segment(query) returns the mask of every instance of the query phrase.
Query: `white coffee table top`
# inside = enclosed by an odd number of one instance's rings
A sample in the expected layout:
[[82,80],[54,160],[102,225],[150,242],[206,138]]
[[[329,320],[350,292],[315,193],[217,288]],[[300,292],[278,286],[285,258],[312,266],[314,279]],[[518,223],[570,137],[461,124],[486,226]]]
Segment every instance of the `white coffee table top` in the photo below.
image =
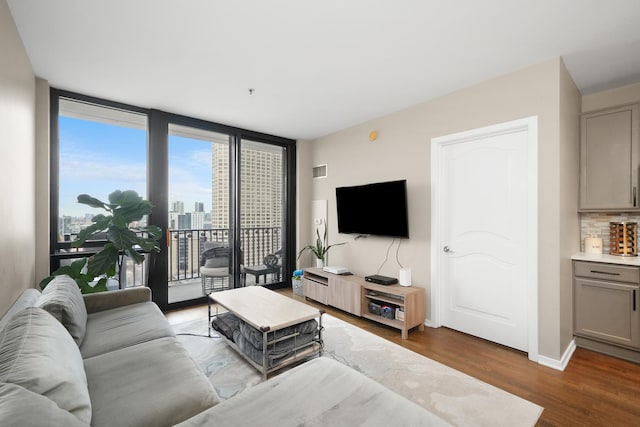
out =
[[292,299],[260,286],[250,286],[213,293],[209,295],[211,299],[254,327],[263,331],[276,330],[303,322],[320,316],[322,311]]

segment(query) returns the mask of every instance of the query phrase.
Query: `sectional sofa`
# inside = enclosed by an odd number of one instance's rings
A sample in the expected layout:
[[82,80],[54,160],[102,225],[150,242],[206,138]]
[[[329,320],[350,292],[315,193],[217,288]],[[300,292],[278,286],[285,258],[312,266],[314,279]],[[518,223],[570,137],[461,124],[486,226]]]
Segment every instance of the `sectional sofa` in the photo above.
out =
[[209,381],[180,343],[163,314],[153,302],[149,288],[136,288],[81,296],[75,281],[64,276],[53,280],[42,293],[34,289],[26,290],[0,321],[0,425],[33,426],[169,426],[178,424],[182,427],[223,425],[228,426],[371,425],[422,426],[447,425],[443,420],[354,370],[328,358],[318,358],[286,371],[223,402],[219,401]]

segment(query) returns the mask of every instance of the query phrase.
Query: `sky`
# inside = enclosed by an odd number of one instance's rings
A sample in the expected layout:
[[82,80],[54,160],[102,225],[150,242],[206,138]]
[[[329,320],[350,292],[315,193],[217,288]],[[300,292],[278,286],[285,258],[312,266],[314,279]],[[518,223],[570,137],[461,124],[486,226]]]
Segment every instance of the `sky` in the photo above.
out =
[[[104,201],[108,201],[108,194],[116,190],[134,190],[146,199],[146,131],[108,124],[59,116],[60,145],[59,178],[60,216],[66,215],[80,217],[87,213],[98,214],[99,210],[77,203],[77,195],[85,193]],[[170,136],[169,147],[169,202],[183,200],[186,212],[192,211],[196,201],[204,203],[206,213],[211,210],[211,143],[182,137]]]

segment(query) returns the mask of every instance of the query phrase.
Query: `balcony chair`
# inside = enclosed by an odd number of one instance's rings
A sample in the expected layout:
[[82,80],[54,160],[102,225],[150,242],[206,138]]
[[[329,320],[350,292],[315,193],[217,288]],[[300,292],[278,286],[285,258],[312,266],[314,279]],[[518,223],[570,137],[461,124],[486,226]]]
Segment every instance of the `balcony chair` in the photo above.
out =
[[[204,244],[203,252],[200,257],[200,274],[202,282],[202,293],[208,297],[213,292],[231,289],[231,281],[230,249],[227,243],[219,242],[208,242]],[[246,275],[242,266],[243,260],[243,252],[240,250],[240,286],[244,286],[246,281]],[[207,298],[208,306],[208,316],[209,320],[208,324],[209,334],[211,338],[211,321],[212,317],[211,306],[211,298]]]
[[219,242],[208,242],[204,244],[204,249],[200,257],[200,274],[202,282],[202,290],[203,294],[208,296],[213,292],[229,289],[231,281],[230,274],[230,249],[228,244]]

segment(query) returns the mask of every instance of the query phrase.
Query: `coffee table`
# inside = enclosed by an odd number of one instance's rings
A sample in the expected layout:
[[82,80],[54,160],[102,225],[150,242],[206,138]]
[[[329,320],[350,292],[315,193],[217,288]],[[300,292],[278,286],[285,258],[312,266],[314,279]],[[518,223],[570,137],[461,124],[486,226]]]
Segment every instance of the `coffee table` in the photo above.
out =
[[[262,332],[263,338],[262,365],[256,363],[252,360],[233,342],[227,339],[221,334],[231,347],[244,357],[248,362],[262,373],[265,380],[269,373],[301,360],[316,356],[320,356],[322,351],[322,317],[323,311],[259,286],[251,286],[212,293],[209,297],[216,305],[216,317],[219,313],[218,310],[220,306],[234,314],[243,321]],[[294,349],[294,354],[276,365],[269,367],[267,358],[269,345],[299,335],[295,333],[275,339],[276,331],[318,318],[317,338],[299,347]]]

